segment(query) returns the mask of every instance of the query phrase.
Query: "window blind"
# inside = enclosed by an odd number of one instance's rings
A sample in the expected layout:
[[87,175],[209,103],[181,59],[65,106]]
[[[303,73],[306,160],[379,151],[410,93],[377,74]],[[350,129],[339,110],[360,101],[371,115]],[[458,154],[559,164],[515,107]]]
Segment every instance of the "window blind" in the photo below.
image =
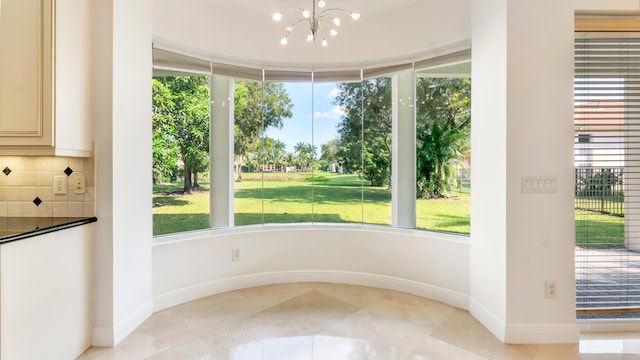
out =
[[640,38],[576,38],[575,43],[574,108],[575,146],[574,150],[576,235],[576,303],[579,315],[587,318],[609,313],[608,317],[638,317],[640,308]]

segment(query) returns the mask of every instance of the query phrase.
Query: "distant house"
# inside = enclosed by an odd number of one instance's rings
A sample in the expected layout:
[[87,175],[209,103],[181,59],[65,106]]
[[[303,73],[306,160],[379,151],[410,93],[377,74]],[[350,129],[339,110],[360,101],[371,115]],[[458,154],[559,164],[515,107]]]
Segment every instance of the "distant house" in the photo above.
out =
[[574,160],[576,167],[616,168],[624,166],[625,157],[624,142],[624,104],[621,100],[616,102],[592,101],[576,104],[574,121],[575,135]]

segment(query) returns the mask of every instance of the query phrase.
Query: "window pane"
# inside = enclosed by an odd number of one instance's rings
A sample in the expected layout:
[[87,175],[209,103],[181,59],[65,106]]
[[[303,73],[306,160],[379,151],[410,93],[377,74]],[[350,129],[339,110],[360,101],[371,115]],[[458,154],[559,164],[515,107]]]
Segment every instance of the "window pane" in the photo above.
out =
[[[357,174],[345,171],[344,163],[340,154],[341,138],[339,130],[346,118],[346,114],[343,107],[339,103],[339,98],[341,94],[341,84],[331,83],[314,83],[314,89],[313,130],[314,142],[319,149],[319,157],[317,170],[314,174],[314,222],[337,223],[353,222],[362,223],[362,202],[361,181]],[[349,83],[357,93],[360,83]],[[350,142],[345,138],[345,144]]]
[[416,159],[417,169],[416,190],[418,199],[416,201],[416,228],[468,234],[470,230],[470,128],[471,121],[470,110],[470,78],[444,78],[422,77],[419,73],[416,82]]
[[[297,83],[265,82],[265,97],[278,100],[270,105],[266,106],[265,119],[271,126],[267,127],[262,140],[268,145],[263,148],[264,155],[262,161],[263,168],[261,174],[263,178],[264,219],[265,223],[297,223],[313,221],[313,174],[315,169],[318,152],[313,143],[312,132],[312,86],[310,82],[303,82]],[[282,113],[277,111],[277,106],[282,106]]]
[[210,96],[207,77],[185,76],[153,78],[153,147],[152,151],[153,161],[153,234],[158,235],[209,228],[209,123],[209,112]]
[[259,161],[261,154],[257,153],[258,148],[257,144],[264,131],[262,111],[263,93],[263,86],[262,82],[243,80],[236,80],[234,90],[234,174],[234,222],[236,226],[263,223],[263,207],[262,198],[263,194],[262,181],[262,175],[259,170]]
[[369,224],[391,225],[391,195],[390,186],[391,182],[392,116],[392,89],[390,77],[380,77],[369,79],[362,82],[363,111],[362,116],[362,170],[363,192],[363,222]]

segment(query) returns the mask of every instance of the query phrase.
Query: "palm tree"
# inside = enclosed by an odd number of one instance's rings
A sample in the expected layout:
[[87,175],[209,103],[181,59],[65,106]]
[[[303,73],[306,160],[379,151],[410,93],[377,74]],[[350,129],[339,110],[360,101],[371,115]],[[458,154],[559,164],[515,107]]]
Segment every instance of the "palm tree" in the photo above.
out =
[[307,172],[312,164],[317,152],[317,148],[311,144],[299,142],[294,146],[294,150],[297,156],[298,161],[303,171]]
[[286,144],[280,140],[274,140],[273,143],[273,159],[275,168],[278,169],[279,165],[282,165],[282,163],[286,155]]

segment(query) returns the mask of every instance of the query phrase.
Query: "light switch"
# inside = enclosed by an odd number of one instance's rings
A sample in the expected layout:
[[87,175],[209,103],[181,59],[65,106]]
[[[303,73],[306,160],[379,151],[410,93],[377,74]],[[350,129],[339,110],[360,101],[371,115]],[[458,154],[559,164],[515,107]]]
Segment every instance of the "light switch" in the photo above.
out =
[[67,194],[67,176],[54,176],[53,183],[54,183],[53,190],[53,194],[56,195],[63,195]]
[[553,176],[523,176],[521,179],[521,193],[558,193],[558,182],[557,177]]

